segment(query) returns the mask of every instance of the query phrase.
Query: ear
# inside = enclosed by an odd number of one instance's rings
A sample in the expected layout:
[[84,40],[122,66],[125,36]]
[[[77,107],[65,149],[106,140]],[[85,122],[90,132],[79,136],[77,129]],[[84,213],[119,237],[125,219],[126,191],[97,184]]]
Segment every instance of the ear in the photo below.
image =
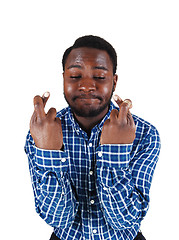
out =
[[63,79],[63,84],[64,86],[65,77],[65,73],[64,72],[62,73]]
[[113,79],[114,84],[113,89],[113,91],[115,91],[118,79],[118,75],[116,74],[114,74]]

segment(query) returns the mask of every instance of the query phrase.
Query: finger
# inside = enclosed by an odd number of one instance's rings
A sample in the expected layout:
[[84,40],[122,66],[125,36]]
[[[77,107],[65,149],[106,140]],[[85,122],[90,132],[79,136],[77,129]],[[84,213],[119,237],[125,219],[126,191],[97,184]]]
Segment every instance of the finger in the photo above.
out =
[[125,99],[124,102],[128,104],[130,110],[132,107],[132,101],[129,99]]
[[56,124],[57,122],[60,127],[60,131],[63,136],[62,130],[61,121],[59,117],[56,117],[55,120]]
[[37,96],[34,97],[34,110],[36,114],[37,119],[43,119],[41,118],[45,117],[44,105],[42,97],[41,97],[37,95]]
[[61,121],[59,117],[56,117],[55,120],[57,123],[61,125]]
[[110,120],[111,122],[116,119],[118,118],[119,112],[117,109],[113,109],[111,112],[110,116]]
[[57,113],[55,108],[50,108],[47,114],[47,118],[52,119],[54,120],[56,117],[56,113]]
[[34,122],[35,124],[36,119],[36,115],[35,111],[34,111],[31,118],[30,123],[30,127]]
[[118,95],[114,95],[113,97],[114,101],[118,104],[119,108],[120,106],[121,105],[123,101],[122,100]]
[[132,126],[134,123],[135,125],[131,112],[130,114],[130,110],[127,114],[127,123]]
[[110,123],[110,119],[108,119],[104,122],[104,126],[109,124]]
[[129,110],[132,106],[132,101],[128,99],[126,99],[126,101],[125,99],[121,105],[120,104],[120,109],[118,117],[121,121],[127,122],[127,119],[130,114],[128,113],[130,113]]
[[48,92],[45,92],[42,96],[43,101],[44,105],[45,108],[46,103],[48,100],[50,96],[50,92],[46,91]]

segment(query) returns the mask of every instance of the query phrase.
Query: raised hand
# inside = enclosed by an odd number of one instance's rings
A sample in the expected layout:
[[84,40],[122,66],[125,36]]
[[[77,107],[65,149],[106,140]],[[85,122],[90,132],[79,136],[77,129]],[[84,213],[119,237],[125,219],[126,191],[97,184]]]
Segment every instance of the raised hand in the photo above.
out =
[[133,142],[135,138],[135,133],[136,129],[134,121],[132,116],[129,110],[132,106],[132,104],[131,100],[127,99],[123,101],[116,95],[115,98],[116,103],[119,105],[120,109],[119,111],[115,109],[111,111],[110,118],[111,119],[106,120],[103,127],[101,135],[100,143],[101,145],[106,144],[128,144],[133,143]]
[[56,109],[51,107],[46,115],[44,108],[47,101],[50,95],[47,91],[42,97],[38,96],[34,96],[34,112],[31,118],[30,125],[30,131],[33,138],[35,142],[35,145],[39,148],[50,150],[58,150],[62,149],[63,143],[63,136],[62,131],[61,122],[59,118],[56,118]]

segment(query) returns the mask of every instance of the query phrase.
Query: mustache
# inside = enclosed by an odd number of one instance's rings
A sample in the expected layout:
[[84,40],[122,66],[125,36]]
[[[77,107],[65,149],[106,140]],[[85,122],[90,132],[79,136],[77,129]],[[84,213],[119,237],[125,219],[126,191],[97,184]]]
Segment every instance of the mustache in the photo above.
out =
[[71,99],[74,101],[79,98],[80,99],[97,99],[102,100],[102,97],[93,93],[86,94],[82,93],[78,95],[76,95]]

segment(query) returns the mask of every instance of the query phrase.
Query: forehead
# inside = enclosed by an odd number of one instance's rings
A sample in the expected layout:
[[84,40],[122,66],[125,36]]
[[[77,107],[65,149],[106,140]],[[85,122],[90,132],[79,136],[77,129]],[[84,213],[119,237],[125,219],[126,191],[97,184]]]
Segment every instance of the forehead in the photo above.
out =
[[106,51],[93,48],[89,48],[83,47],[81,48],[73,49],[67,58],[65,66],[67,67],[73,64],[87,65],[91,65],[92,67],[97,66],[102,66],[107,68],[110,70],[114,69],[113,68],[111,60],[107,52]]

